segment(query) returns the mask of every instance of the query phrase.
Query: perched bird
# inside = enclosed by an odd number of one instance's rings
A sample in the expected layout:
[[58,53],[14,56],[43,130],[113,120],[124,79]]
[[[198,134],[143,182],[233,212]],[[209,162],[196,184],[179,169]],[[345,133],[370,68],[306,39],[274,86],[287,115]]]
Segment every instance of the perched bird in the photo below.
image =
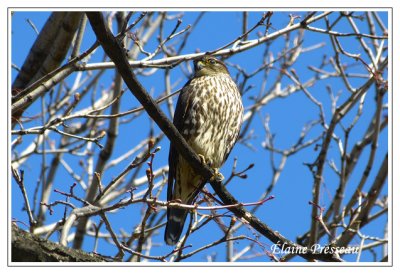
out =
[[[235,83],[230,76],[225,63],[214,57],[206,55],[194,60],[194,77],[185,84],[178,99],[173,121],[174,125],[201,159],[217,172],[226,160],[238,137],[243,119],[243,107],[240,93]],[[169,171],[167,197],[168,201],[176,201],[185,204],[193,204],[194,200],[207,181],[196,173],[189,164],[176,150],[171,143],[169,155]],[[168,245],[175,245],[180,238],[188,212],[189,211],[181,208],[167,208],[167,224],[164,237],[165,241]]]

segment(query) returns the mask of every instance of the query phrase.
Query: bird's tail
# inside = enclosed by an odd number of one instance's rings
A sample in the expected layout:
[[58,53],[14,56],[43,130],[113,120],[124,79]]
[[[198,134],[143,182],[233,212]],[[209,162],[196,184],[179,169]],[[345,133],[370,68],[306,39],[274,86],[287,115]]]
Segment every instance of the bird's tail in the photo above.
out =
[[180,208],[168,208],[167,221],[164,238],[165,242],[169,245],[175,245],[178,241],[182,233],[188,211],[184,209]]

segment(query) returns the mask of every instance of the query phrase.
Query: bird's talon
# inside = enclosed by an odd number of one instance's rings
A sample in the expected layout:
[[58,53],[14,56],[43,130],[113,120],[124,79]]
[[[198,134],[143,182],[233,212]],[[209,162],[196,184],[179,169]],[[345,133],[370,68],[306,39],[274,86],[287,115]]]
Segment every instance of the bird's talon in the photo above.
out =
[[212,165],[212,161],[210,159],[206,159],[205,156],[201,155],[203,154],[198,154],[198,158],[199,157],[202,164],[205,165],[209,166],[210,168]]
[[206,160],[204,156],[202,154],[198,154],[198,158],[199,157],[201,162],[203,165],[206,164]]
[[214,173],[212,177],[209,179],[212,181],[216,181],[221,182],[225,179],[222,173],[221,174],[217,168],[213,168]]

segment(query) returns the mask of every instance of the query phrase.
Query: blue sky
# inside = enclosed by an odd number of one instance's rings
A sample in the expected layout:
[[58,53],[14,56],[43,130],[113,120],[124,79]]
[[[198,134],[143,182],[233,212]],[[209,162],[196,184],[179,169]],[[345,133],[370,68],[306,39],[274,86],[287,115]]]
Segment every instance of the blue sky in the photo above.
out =
[[[241,170],[254,162],[255,167],[247,172],[248,178],[243,180],[237,178],[227,187],[240,202],[252,202],[257,201],[270,182],[272,174],[270,163],[270,153],[263,148],[262,144],[265,139],[263,122],[267,114],[270,118],[270,130],[275,135],[274,144],[278,149],[287,149],[297,141],[304,125],[318,118],[318,109],[301,91],[288,97],[271,101],[255,118],[252,125],[255,134],[249,142],[254,148],[250,149],[241,143],[237,144],[221,171],[226,177],[230,174],[234,158],[238,157],[237,170]],[[290,157],[280,178],[272,193],[276,198],[263,205],[256,215],[271,227],[293,241],[309,229],[310,223],[311,207],[307,202],[313,199],[311,192],[313,181],[311,173],[305,164],[315,161],[319,151],[313,145]],[[214,12],[206,13],[193,31],[182,53],[187,54],[195,52],[212,50],[228,43],[241,34],[242,11]],[[21,67],[37,35],[26,20],[30,19],[39,31],[48,18],[49,12],[16,12],[11,19],[11,62]],[[303,53],[292,67],[304,82],[316,74],[307,68],[310,65],[318,67],[324,54],[331,58],[334,51],[327,35],[307,31],[304,36],[303,48],[307,48],[320,43],[326,43],[321,49]],[[121,124],[115,148],[111,159],[117,158],[148,136],[150,123],[147,114],[143,113],[131,123]],[[342,92],[338,105],[344,102],[349,95],[341,78],[328,78],[309,88],[312,95],[324,105],[324,111],[328,124],[332,115],[329,105],[330,101],[326,86],[330,86],[335,94]],[[363,135],[375,110],[375,95],[372,87],[366,96],[364,111],[360,120],[352,132],[349,141],[350,148]],[[231,57],[226,61],[239,65],[248,72],[252,72],[262,64],[262,57],[266,46],[260,46]],[[137,222],[138,212],[143,206],[129,206],[117,214],[107,214],[116,231],[122,229],[129,233]],[[41,154],[30,158],[21,168],[25,170],[25,182],[31,201],[40,174]],[[329,205],[338,183],[338,178],[327,165],[324,172],[324,182],[321,192],[321,206]],[[214,223],[192,235],[189,242],[193,245],[192,251],[207,242],[217,239],[223,235]],[[164,92],[163,70],[159,70],[150,77],[138,77],[142,84],[155,97]],[[12,180],[11,217],[28,223],[26,213],[22,211],[22,197],[14,181]],[[388,141],[386,128],[380,136],[379,144],[374,167],[365,189],[371,185],[378,168],[387,151]],[[304,16],[305,12],[297,11],[275,12],[271,20],[272,26],[268,31],[271,33],[288,25],[289,14]],[[357,184],[368,159],[369,149],[362,155],[346,191],[345,202],[349,199],[350,195]],[[262,72],[248,81],[247,85],[254,85],[242,98],[245,108],[252,104],[252,98],[260,92],[262,77]],[[54,187],[67,192],[73,180],[67,172],[60,167]],[[383,237],[383,225],[388,217],[385,215],[363,230],[364,234]],[[340,39],[343,47],[351,53],[361,53],[362,59],[367,57],[354,37]],[[220,245],[207,252],[200,252],[188,261],[206,261],[205,255],[215,252],[217,261],[224,261],[224,246]],[[165,137],[160,144],[161,150],[156,156],[154,164],[156,168],[166,165],[169,143]],[[130,92],[125,92],[121,99],[122,103],[121,112],[140,105]],[[133,158],[127,160],[103,174],[103,182],[107,182],[126,167]],[[161,247],[154,247],[151,255],[161,255],[173,250],[163,244],[163,228],[155,238]],[[171,71],[171,82],[179,81],[175,91],[188,80],[179,66]],[[63,157],[77,173],[88,179],[79,165],[79,157],[66,155]],[[356,63],[350,58],[341,57],[344,63],[352,64],[350,72],[367,74],[366,70],[361,63]],[[95,40],[92,30],[88,24],[81,50],[87,50]],[[183,14],[181,29],[194,22],[199,13],[195,10]],[[281,51],[285,41],[280,37],[272,42],[270,50],[274,57]],[[98,252],[111,256],[116,254],[117,249],[100,241]],[[101,83],[106,90],[110,85],[115,71],[110,69],[101,77]],[[332,148],[328,154],[328,159],[340,165],[336,143],[331,142]],[[40,99],[26,111],[25,116],[34,116],[40,112]],[[64,210],[60,205],[53,216],[48,215],[46,223],[51,223],[60,219]],[[262,11],[249,13],[249,26],[253,26],[262,16]],[[30,144],[34,137],[27,135],[16,150],[20,152]],[[99,62],[103,56],[103,51],[99,48],[88,63]],[[342,32],[351,32],[349,24],[344,21],[334,28]],[[306,140],[314,138],[321,133],[321,126],[317,126],[307,135]],[[94,243],[93,238],[86,237],[83,249],[91,251]],[[349,126],[356,113],[356,108],[351,111],[348,119],[344,119],[343,124]],[[253,230],[244,226],[238,233],[253,237]],[[145,48],[151,52],[157,45],[157,41],[154,37]],[[175,21],[170,21],[165,27],[164,34],[169,33],[175,25]],[[40,118],[24,125],[26,128],[41,125]],[[368,28],[365,21],[356,21],[361,32]],[[362,261],[372,261],[372,255],[368,252],[363,252]],[[73,73],[65,82],[72,87],[75,77]],[[234,79],[238,72],[234,67],[227,66]],[[282,87],[292,83],[289,78],[284,77],[281,83]],[[380,12],[381,19],[387,24],[388,17],[385,12]],[[266,256],[252,258],[250,261],[267,261]],[[90,96],[83,99],[80,109],[90,102]],[[248,39],[257,39],[257,31],[264,31],[259,27]],[[364,80],[351,80],[352,85],[358,87]],[[326,24],[321,20],[312,26],[324,28]],[[63,199],[59,194],[53,193],[51,201]],[[339,126],[335,132],[341,138],[345,135]],[[279,72],[272,70],[268,79],[274,79]],[[262,236],[259,240],[267,246],[272,244]],[[239,250],[247,244],[240,242],[234,245]],[[18,73],[11,69],[12,82]],[[279,164],[280,156],[276,154],[274,163]],[[267,82],[265,89],[269,89],[273,81]],[[160,198],[166,200],[165,190]],[[83,194],[83,190],[76,188],[77,193]],[[57,233],[51,239],[57,242]],[[59,138],[53,134],[52,137],[56,142]],[[166,103],[160,106],[166,111]],[[382,194],[388,194],[386,186]],[[161,131],[155,126],[156,134]],[[259,252],[264,252],[259,248],[254,249]],[[344,259],[355,260],[349,256]],[[48,156],[48,164],[52,156]],[[329,18],[335,18],[336,13]],[[295,35],[291,34],[291,41]],[[385,101],[389,101],[386,94]],[[145,174],[142,168],[141,175]]]

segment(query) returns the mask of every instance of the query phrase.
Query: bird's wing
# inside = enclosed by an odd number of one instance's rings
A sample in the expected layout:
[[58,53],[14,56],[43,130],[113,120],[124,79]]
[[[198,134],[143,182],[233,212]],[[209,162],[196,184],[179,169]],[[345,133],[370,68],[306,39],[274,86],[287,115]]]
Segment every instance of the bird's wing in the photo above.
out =
[[[185,120],[190,103],[189,97],[191,90],[191,86],[189,85],[190,81],[188,81],[182,89],[178,99],[173,120],[173,123],[179,132],[182,132],[183,125]],[[176,168],[178,165],[179,154],[175,148],[172,143],[170,143],[169,160],[168,188],[167,189],[167,199],[171,201],[173,194],[173,186],[176,172]]]

